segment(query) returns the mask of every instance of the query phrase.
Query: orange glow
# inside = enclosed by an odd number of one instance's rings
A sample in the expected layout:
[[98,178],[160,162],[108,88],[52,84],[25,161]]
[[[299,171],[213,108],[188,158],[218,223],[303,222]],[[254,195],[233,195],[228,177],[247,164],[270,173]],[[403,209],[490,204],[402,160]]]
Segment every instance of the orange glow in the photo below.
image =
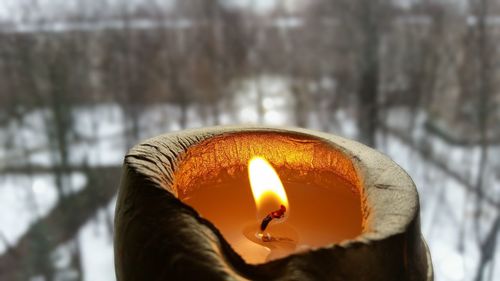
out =
[[269,162],[262,157],[255,156],[250,159],[248,166],[249,178],[254,200],[257,208],[257,214],[260,219],[273,211],[280,209],[280,205],[284,205],[288,211],[289,210],[288,199],[282,183],[277,173]]
[[[165,182],[165,186],[181,200],[206,187],[218,183],[223,179],[230,179],[241,178],[240,171],[247,175],[249,159],[258,155],[263,156],[277,169],[282,180],[286,178],[288,182],[303,182],[306,177],[308,183],[333,189],[330,179],[335,176],[336,181],[340,180],[352,187],[351,191],[359,197],[362,190],[357,174],[350,157],[326,142],[306,136],[288,133],[254,132],[243,132],[215,136],[190,147],[186,152],[175,171],[173,178],[162,178]],[[207,183],[207,185],[200,185],[200,182]],[[168,187],[171,180],[172,186]],[[249,182],[246,178],[245,184]],[[296,208],[292,200],[292,205]]]

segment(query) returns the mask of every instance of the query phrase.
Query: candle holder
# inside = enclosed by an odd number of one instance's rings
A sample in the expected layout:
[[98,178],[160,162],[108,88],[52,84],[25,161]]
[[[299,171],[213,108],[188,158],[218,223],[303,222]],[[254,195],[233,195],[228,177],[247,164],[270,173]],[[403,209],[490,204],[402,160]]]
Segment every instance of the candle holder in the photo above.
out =
[[[357,142],[329,134],[299,128],[274,128],[254,126],[226,126],[176,132],[159,136],[145,141],[132,148],[125,158],[115,214],[115,268],[118,281],[141,280],[389,280],[433,281],[433,272],[430,254],[420,231],[419,206],[418,196],[414,183],[404,170],[384,155]],[[247,214],[243,207],[233,213],[231,207],[233,200],[246,201],[246,194],[241,187],[248,179],[244,178],[248,160],[255,155],[265,156],[276,169],[285,182],[304,182],[301,196],[290,194],[290,222],[300,235],[291,240],[306,241],[292,253],[265,262],[253,261],[245,255],[243,247],[234,238],[239,228],[238,219]],[[318,209],[321,202],[304,202],[310,186],[323,186],[326,192],[342,189],[349,194],[349,201],[340,195],[331,198],[330,207],[340,210],[330,214]],[[304,229],[308,223],[300,224],[301,211],[313,213],[313,218],[321,222],[318,229]],[[204,206],[228,209],[219,217],[213,217],[205,211]],[[241,234],[249,223],[241,220]],[[319,236],[299,233],[303,231],[317,232]],[[195,198],[206,199],[203,204],[196,203]],[[221,193],[225,184],[232,191]]]

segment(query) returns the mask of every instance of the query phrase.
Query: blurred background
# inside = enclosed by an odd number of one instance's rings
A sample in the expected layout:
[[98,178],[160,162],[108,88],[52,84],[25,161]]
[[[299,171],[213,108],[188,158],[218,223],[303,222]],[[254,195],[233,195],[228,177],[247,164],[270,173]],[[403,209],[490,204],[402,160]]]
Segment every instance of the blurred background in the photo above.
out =
[[135,0],[1,0],[0,5],[0,280],[66,280],[115,281],[112,246],[113,216],[121,164],[128,149],[142,139],[176,130],[221,124],[252,123],[306,127],[356,139],[385,153],[409,172],[420,191],[422,231],[431,249],[437,281],[454,280],[500,280],[500,92],[500,2],[495,0]]

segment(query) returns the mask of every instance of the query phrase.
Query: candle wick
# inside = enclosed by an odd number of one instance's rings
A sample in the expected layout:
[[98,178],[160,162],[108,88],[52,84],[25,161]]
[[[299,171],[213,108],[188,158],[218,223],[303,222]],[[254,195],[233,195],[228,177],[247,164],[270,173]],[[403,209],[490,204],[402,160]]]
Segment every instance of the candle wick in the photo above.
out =
[[281,205],[279,210],[274,211],[270,213],[262,220],[260,228],[262,232],[263,231],[267,228],[267,227],[270,222],[274,219],[279,219],[284,217],[286,211],[286,207],[283,205]]

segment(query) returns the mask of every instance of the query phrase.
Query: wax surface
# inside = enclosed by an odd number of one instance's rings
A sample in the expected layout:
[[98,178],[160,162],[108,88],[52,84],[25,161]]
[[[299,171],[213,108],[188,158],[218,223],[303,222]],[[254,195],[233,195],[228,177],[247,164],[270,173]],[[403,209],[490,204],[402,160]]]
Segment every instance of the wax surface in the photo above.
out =
[[[289,201],[288,219],[283,223],[292,227],[299,234],[297,250],[309,247],[319,247],[340,242],[347,239],[352,239],[361,234],[362,226],[361,206],[359,194],[353,192],[354,188],[347,183],[335,177],[326,175],[322,180],[327,186],[319,186],[305,177],[300,182],[296,181],[291,182],[282,179]],[[201,183],[198,189],[190,194],[182,201],[194,208],[204,217],[211,221],[220,231],[236,252],[242,256],[247,262],[255,264],[265,262],[269,254],[269,250],[246,239],[243,234],[243,230],[250,223],[258,223],[263,218],[257,218],[255,205],[252,196],[247,174],[242,172],[240,176],[221,178],[218,183]],[[273,223],[268,228],[272,234]]]

